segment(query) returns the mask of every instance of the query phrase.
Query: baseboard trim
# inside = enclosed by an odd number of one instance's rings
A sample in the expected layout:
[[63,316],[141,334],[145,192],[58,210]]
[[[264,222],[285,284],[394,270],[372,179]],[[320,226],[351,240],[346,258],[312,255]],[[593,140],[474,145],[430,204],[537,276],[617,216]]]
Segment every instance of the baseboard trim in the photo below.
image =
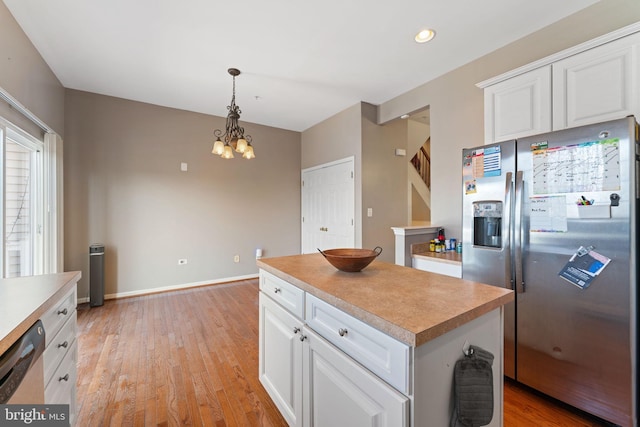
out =
[[[146,289],[135,291],[110,294],[105,294],[104,298],[105,300],[126,298],[166,292],[178,290],[182,290],[191,288],[218,284],[253,279],[258,278],[258,274],[248,275],[231,277],[197,282],[188,283],[155,288]],[[89,297],[77,298],[78,304],[91,302]]]

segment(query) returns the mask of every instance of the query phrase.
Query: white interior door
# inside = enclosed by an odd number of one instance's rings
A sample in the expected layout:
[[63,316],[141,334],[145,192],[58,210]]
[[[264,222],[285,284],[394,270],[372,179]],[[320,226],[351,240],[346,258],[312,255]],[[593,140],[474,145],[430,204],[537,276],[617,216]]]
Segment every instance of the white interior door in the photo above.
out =
[[333,248],[349,248],[355,246],[355,203],[354,158],[350,158],[303,170],[302,177],[302,253],[314,253],[319,249],[323,250]]

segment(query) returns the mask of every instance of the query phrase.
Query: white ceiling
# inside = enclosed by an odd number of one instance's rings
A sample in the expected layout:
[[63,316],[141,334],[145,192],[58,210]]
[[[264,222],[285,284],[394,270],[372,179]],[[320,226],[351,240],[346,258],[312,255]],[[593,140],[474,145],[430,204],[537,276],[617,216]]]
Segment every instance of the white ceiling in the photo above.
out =
[[[232,77],[226,73],[229,67],[239,68],[243,72],[236,80],[236,102],[242,109],[241,121],[301,131],[360,101],[380,104],[494,50],[596,2],[598,0],[327,0],[314,2],[306,0],[182,0],[3,0],[12,14],[65,87],[224,117],[231,97]],[[422,46],[413,41],[414,34],[426,27],[436,29],[436,39]]]

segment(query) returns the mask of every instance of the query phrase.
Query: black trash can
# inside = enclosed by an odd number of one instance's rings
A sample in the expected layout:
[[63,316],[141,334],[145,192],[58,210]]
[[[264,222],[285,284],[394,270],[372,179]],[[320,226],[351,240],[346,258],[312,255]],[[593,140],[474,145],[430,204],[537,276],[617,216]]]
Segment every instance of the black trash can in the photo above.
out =
[[89,249],[90,267],[90,273],[89,277],[90,283],[90,307],[102,306],[104,302],[104,254],[105,248],[103,244],[92,244]]

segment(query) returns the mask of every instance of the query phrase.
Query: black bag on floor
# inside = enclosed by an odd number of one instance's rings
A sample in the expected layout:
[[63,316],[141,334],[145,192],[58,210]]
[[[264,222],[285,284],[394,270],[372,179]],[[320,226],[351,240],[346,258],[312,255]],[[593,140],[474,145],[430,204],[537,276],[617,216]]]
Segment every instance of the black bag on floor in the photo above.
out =
[[494,404],[493,397],[493,384],[492,363],[494,358],[493,354],[481,348],[472,345],[464,358],[457,361],[454,370],[454,408],[451,420],[450,427],[476,427],[488,425],[492,421]]

